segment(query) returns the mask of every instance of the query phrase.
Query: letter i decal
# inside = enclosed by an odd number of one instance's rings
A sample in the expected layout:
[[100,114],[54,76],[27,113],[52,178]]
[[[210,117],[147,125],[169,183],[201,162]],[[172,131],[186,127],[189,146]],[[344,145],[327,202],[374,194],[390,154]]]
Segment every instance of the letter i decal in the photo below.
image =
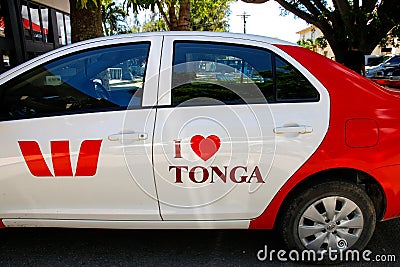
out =
[[181,153],[181,140],[174,140],[175,144],[175,158],[182,158]]

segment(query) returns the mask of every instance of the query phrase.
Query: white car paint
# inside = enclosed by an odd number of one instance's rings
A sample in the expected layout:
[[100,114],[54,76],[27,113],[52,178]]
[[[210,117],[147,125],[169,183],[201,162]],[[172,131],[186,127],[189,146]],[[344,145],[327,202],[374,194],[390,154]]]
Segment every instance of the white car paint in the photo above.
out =
[[[105,112],[29,119],[25,120],[6,121],[0,122],[0,128],[3,134],[0,155],[0,172],[8,174],[2,177],[2,193],[0,197],[1,206],[0,213],[2,218],[38,218],[57,219],[118,220],[161,220],[158,207],[158,199],[154,197],[156,190],[151,176],[152,172],[152,165],[151,158],[143,157],[147,150],[151,152],[152,137],[155,117],[155,109],[136,110]],[[35,177],[31,176],[19,149],[17,141],[22,140],[33,140],[38,142],[48,166],[53,170],[50,149],[50,140],[70,140],[72,170],[76,170],[77,155],[82,141],[93,139],[103,140],[99,160],[97,174],[93,177],[82,178],[68,177]],[[156,103],[159,54],[160,54],[162,36],[154,36],[135,39],[124,38],[124,42],[151,41],[150,53],[144,91],[146,92],[144,98],[150,103]],[[53,52],[50,56],[37,59],[34,63],[26,64],[13,72],[18,74],[66,53],[71,53],[89,48],[120,43],[120,39],[91,43],[84,45],[78,45],[62,49],[65,53],[58,54]],[[126,140],[126,135],[135,132],[146,132],[150,138],[137,141]],[[141,168],[127,169],[126,160],[135,162]],[[111,141],[109,137],[121,133],[120,139]],[[12,75],[6,72],[0,82],[4,82]],[[139,186],[138,179],[142,179]]]
[[[233,43],[266,48],[276,53],[297,67],[313,84],[319,91],[321,100],[319,102],[274,104],[268,105],[230,105],[199,107],[158,108],[154,140],[154,159],[155,176],[160,202],[161,215],[164,220],[217,220],[248,219],[254,218],[261,214],[273,197],[291,176],[312,154],[322,141],[328,129],[329,115],[329,95],[326,89],[306,70],[274,46],[263,42],[254,42],[247,40],[235,40]],[[187,165],[191,167],[204,163],[191,153],[190,138],[197,134],[207,136],[211,134],[218,134],[222,141],[221,150],[212,162],[207,161],[205,168],[211,165],[222,166],[247,166],[250,171],[257,164],[265,181],[263,184],[246,183],[236,184],[231,183],[199,184],[188,183],[187,179],[182,185],[174,183],[174,173],[169,170],[170,165]],[[163,50],[159,92],[160,103],[167,105],[171,104],[171,75],[173,42],[179,40],[198,41],[198,36],[177,36],[165,36]],[[274,134],[274,128],[297,125],[312,127],[312,132],[305,134]],[[190,151],[184,157],[188,158],[187,162],[173,158],[174,139],[182,139],[182,151]],[[202,36],[201,41],[229,43],[229,38],[206,37]]]
[[[1,177],[2,190],[0,216],[6,226],[51,226],[137,228],[165,228],[173,227],[194,228],[213,227],[236,228],[248,228],[249,219],[259,216],[285,182],[312,154],[323,140],[329,126],[329,95],[326,89],[303,67],[272,44],[286,44],[275,39],[231,35],[223,33],[206,33],[199,35],[188,33],[145,34],[96,40],[63,48],[37,58],[0,76],[0,84],[12,77],[67,53],[71,53],[94,47],[133,42],[152,41],[147,70],[142,110],[119,111],[0,122],[2,136],[0,156],[0,172],[8,175]],[[173,40],[197,40],[250,45],[269,49],[288,61],[310,80],[320,94],[320,101],[307,103],[286,103],[266,105],[250,105],[172,108],[164,106],[171,104],[171,72]],[[216,133],[221,139],[221,147],[211,164],[228,167],[246,165],[250,171],[258,165],[265,181],[261,184],[245,183],[241,184],[219,183],[200,185],[178,186],[171,181],[170,165],[175,163],[171,157],[174,152],[174,139],[182,139],[182,152],[188,160],[182,164],[190,166],[205,164],[190,152],[190,137],[198,134],[205,136]],[[70,140],[75,156],[71,159],[74,165],[80,142],[87,139],[103,139],[98,174],[90,178],[59,177],[55,178],[37,178],[31,177],[18,148],[16,140],[37,140],[47,157],[46,161],[49,166],[49,141],[56,140]],[[306,126],[313,131],[303,134],[274,134],[275,127]],[[126,140],[126,134],[145,133],[148,139],[133,141]],[[121,140],[114,140],[112,135],[122,133]],[[175,220],[188,220],[183,223]]]

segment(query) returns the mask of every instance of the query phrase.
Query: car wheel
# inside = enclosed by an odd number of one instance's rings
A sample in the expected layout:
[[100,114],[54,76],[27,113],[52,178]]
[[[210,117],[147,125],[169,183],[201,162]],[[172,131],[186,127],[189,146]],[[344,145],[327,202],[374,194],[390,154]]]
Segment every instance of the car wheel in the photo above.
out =
[[376,222],[376,214],[373,203],[366,193],[357,185],[349,182],[341,181],[331,181],[318,184],[304,190],[289,201],[289,203],[282,212],[281,223],[281,234],[284,241],[289,249],[304,250],[311,250],[321,253],[328,251],[337,252],[348,249],[355,250],[361,250],[366,246],[373,234]]

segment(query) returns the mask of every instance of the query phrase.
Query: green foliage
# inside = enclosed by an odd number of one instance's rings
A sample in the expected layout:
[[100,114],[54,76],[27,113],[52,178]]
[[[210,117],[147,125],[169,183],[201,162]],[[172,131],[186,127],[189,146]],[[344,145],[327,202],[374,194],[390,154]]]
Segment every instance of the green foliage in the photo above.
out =
[[[155,6],[157,5],[157,2],[161,2],[162,1],[154,0],[125,0],[124,3],[125,4],[126,4],[127,9],[132,8],[133,10],[133,12],[138,13],[140,10],[149,9],[153,11],[155,10]],[[174,0],[172,0],[167,0],[167,2],[170,2]]]
[[121,6],[117,6],[115,3],[110,0],[103,0],[102,7],[101,5],[102,15],[102,19],[103,29],[105,33],[106,36],[111,35],[117,34],[123,32],[124,30],[123,24],[127,15],[126,11]]
[[400,43],[398,39],[399,37],[400,39],[400,25],[397,25],[389,32],[387,36],[386,36],[380,41],[379,45],[382,47],[390,46],[395,47],[400,47]]
[[[203,31],[227,31],[228,27],[229,5],[236,0],[190,0],[190,30]],[[152,31],[175,30],[175,28],[171,28],[171,22],[175,19],[179,19],[178,14],[180,10],[182,0],[127,0],[126,5],[129,10],[131,8],[134,12],[138,12],[142,10],[151,10],[153,13],[161,15],[153,16],[142,25],[142,31]],[[176,18],[171,18],[171,14],[175,14]]]
[[87,8],[91,6],[92,5],[96,6],[96,7],[100,5],[101,5],[102,1],[103,0],[77,0],[76,3],[76,5],[78,9]]
[[[319,28],[323,33],[334,52],[337,60],[341,61],[348,50],[352,47],[358,46],[361,51],[365,54],[369,54],[379,43],[383,46],[394,43],[394,37],[400,37],[399,24],[400,26],[400,1],[396,0],[333,0],[329,1],[325,0],[275,0],[284,10],[283,15],[287,15],[290,12]],[[241,0],[245,2],[266,2],[271,0]]]
[[319,38],[318,36],[315,40],[316,45],[322,49],[325,49],[328,45],[328,43],[325,37],[321,36]]
[[191,0],[191,30],[196,31],[212,31],[221,32],[228,31],[229,27],[228,22],[228,17],[230,13],[229,5],[236,0]]
[[328,45],[327,40],[322,36],[318,37],[315,40],[310,38],[306,39],[302,39],[297,42],[299,45],[310,50],[315,51],[317,50],[317,48],[325,49]]
[[144,32],[166,31],[168,30],[168,28],[164,20],[157,15],[158,14],[153,13],[150,19],[151,20],[146,21],[141,27],[141,31]]

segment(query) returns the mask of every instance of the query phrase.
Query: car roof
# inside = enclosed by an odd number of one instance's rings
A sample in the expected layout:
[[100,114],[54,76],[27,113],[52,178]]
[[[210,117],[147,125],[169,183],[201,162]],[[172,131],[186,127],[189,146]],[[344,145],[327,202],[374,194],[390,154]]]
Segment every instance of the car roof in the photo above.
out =
[[225,32],[218,32],[196,31],[167,31],[163,32],[155,32],[135,33],[116,35],[96,38],[87,40],[82,42],[76,43],[76,45],[85,43],[89,43],[95,41],[102,41],[118,39],[133,38],[137,37],[164,36],[183,36],[214,37],[231,38],[235,39],[248,40],[264,42],[272,44],[285,44],[294,45],[294,44],[280,39],[263,36],[249,34],[245,34]]
[[14,74],[18,75],[26,66],[46,61],[56,55],[61,54],[64,52],[70,53],[79,51],[81,47],[83,49],[90,47],[90,45],[97,47],[109,44],[128,43],[137,38],[162,36],[177,36],[198,37],[199,41],[204,37],[226,38],[226,39],[254,41],[276,45],[298,45],[296,44],[274,38],[267,37],[248,34],[230,33],[226,32],[186,31],[166,31],[164,32],[156,32],[136,33],[116,35],[90,39],[61,47],[34,58],[15,67],[1,74],[0,75],[0,80],[7,79],[6,77]]

